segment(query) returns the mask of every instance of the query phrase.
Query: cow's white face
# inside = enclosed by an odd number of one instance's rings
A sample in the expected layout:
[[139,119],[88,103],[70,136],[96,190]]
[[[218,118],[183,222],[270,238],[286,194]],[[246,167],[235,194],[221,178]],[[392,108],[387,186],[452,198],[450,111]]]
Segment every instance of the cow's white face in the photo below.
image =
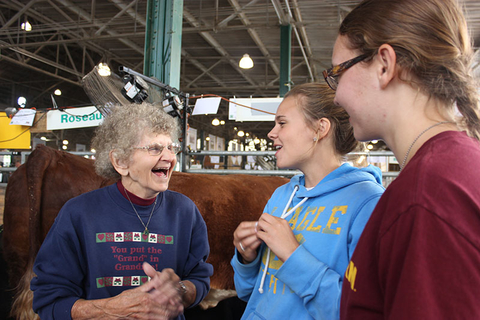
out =
[[[120,170],[117,169],[122,176],[122,183],[127,190],[142,198],[147,199],[153,198],[160,192],[167,190],[172,173],[177,161],[175,154],[164,148],[160,155],[154,156],[149,153],[146,149],[135,149],[128,164],[124,164],[124,168]],[[158,144],[163,146],[167,146],[173,142],[168,135],[160,134],[145,134],[137,147],[143,147]]]

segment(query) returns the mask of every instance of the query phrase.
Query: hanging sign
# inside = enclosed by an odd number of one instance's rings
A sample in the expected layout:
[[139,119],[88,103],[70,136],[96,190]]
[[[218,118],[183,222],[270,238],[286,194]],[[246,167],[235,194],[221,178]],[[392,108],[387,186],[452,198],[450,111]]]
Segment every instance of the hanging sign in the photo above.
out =
[[54,110],[47,112],[47,130],[54,130],[69,129],[98,126],[103,120],[103,117],[96,107],[90,107],[75,108],[65,109],[64,111]]

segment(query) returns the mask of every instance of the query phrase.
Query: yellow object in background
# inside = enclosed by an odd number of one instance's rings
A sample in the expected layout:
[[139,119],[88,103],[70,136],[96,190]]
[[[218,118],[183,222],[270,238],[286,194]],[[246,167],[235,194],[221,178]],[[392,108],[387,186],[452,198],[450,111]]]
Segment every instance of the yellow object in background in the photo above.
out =
[[7,116],[5,112],[0,112],[0,149],[31,149],[31,135],[29,126],[14,125],[10,125],[11,119]]

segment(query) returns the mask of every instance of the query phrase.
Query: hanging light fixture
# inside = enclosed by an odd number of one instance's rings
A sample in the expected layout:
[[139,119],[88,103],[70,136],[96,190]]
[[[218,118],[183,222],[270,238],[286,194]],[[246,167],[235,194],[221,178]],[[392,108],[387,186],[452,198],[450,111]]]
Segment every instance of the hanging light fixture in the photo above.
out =
[[56,89],[54,92],[55,95],[58,96],[62,95],[62,93],[60,89]]
[[26,106],[26,102],[27,102],[26,98],[22,96],[20,96],[17,100],[17,104],[22,108],[24,108]]
[[212,125],[214,126],[218,126],[220,124],[220,120],[216,118],[212,120]]
[[249,69],[253,67],[254,65],[253,61],[249,55],[245,53],[239,62],[239,67],[245,69]]
[[27,32],[28,32],[32,30],[32,28],[31,24],[27,21],[21,24],[21,29],[26,31]]

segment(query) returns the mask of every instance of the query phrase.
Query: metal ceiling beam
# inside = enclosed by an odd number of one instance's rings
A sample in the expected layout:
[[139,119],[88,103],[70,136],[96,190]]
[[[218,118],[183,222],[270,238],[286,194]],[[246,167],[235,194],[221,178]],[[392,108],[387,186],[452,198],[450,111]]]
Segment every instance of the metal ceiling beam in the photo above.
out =
[[194,79],[187,84],[186,86],[189,87],[195,83],[195,82],[201,78],[206,74],[210,73],[210,71],[223,61],[221,60],[219,60],[211,66],[206,70]]
[[[38,61],[69,73],[76,76],[80,77],[84,76],[83,75],[75,70],[72,69],[52,61],[23,49],[19,48],[11,47],[10,50],[14,51]],[[0,44],[4,42],[0,40]]]
[[[215,81],[221,86],[225,86],[222,80],[215,76],[210,70],[197,60],[192,58],[190,54],[182,48],[181,53],[183,57],[191,63],[197,68],[203,72],[202,74],[206,74]],[[144,27],[146,27],[146,18],[142,15],[133,9],[129,8],[127,11],[127,13]],[[122,9],[122,10],[128,6],[121,0],[108,0],[115,4],[118,8]],[[192,82],[189,86],[194,84]],[[183,27],[182,32],[183,34]]]
[[[32,0],[28,3],[20,10],[7,22],[0,28],[0,30],[8,28],[11,25],[19,19],[32,5],[39,1],[40,0]],[[7,2],[8,4],[8,1]]]
[[[238,62],[230,56],[230,55],[212,35],[208,32],[200,32],[199,35],[203,37],[210,45],[214,49],[223,57],[227,59],[227,60],[236,71],[249,83],[254,86],[257,85],[253,79],[246,75],[238,65]],[[188,23],[196,27],[200,26],[200,23],[196,19],[189,11],[184,8],[184,17]]]
[[[107,22],[102,25],[102,27],[95,32],[95,35],[99,35],[114,21],[120,17],[134,5],[136,5],[138,1],[139,0],[134,0],[128,5],[122,8],[123,9]],[[92,11],[92,20],[94,19],[94,15]]]
[[288,15],[286,15],[283,9],[279,0],[271,0],[271,2],[274,8],[276,13],[279,20],[279,24],[282,25],[286,25],[290,24],[290,19]]
[[207,68],[196,59],[192,58],[190,54],[182,48],[182,56],[184,56],[187,60],[204,73],[209,75],[209,77],[210,77],[222,87],[226,87],[226,84],[219,78],[212,73],[211,73],[209,69]]
[[[90,41],[107,40],[116,39],[119,37],[115,35],[101,35],[99,36],[88,37],[78,38],[74,38],[54,40],[41,41],[35,42],[21,43],[17,44],[11,43],[0,44],[0,49],[4,49],[12,47],[27,48],[43,47],[46,45],[69,44],[74,43],[86,43]],[[132,37],[145,38],[145,32],[141,31],[143,32],[129,33],[122,34],[122,36],[128,38]],[[54,34],[52,37],[56,36],[58,34]]]
[[[103,24],[92,21],[91,17],[89,14],[69,0],[55,0],[65,6],[71,11],[75,13],[80,17],[90,23],[93,23],[96,27],[101,28]],[[133,42],[127,39],[123,38],[122,34],[110,30],[105,31],[111,35],[116,35],[118,38],[118,40],[135,51],[143,55],[144,54],[144,50]]]
[[[139,13],[135,10],[134,10],[127,4],[125,4],[125,2],[121,0],[108,0],[113,3],[119,8],[122,10],[127,9],[126,11],[130,16],[132,18],[143,26],[145,27],[146,25],[146,18]],[[134,2],[138,2],[137,0]]]
[[[268,50],[260,38],[258,34],[255,29],[249,28],[248,27],[247,31],[258,47],[262,53],[267,59],[270,66],[276,75],[280,75],[280,71],[274,60],[272,59],[270,54]],[[240,6],[237,0],[229,0],[229,2],[234,9],[238,14],[242,23],[247,27],[251,24],[248,18]]]
[[242,11],[249,6],[254,4],[260,0],[253,0],[251,1],[242,7],[241,6],[240,10],[236,10],[235,13],[234,13],[230,15],[215,26],[215,29],[219,28],[221,29],[227,27],[228,22],[232,21],[234,19],[238,16],[240,12],[244,12]]
[[[309,73],[311,80],[311,81],[315,81],[315,78],[312,71],[310,64],[309,59],[306,54],[304,48],[302,41],[302,39],[299,34],[295,24],[292,24],[298,42],[301,50],[302,54],[304,57]],[[287,6],[287,10],[291,19],[291,21],[295,21],[292,14],[288,1],[289,0],[285,0],[286,6]]]
[[63,77],[58,75],[33,66],[25,63],[6,56],[2,56],[1,55],[0,60],[5,60],[10,62],[30,69],[47,75],[55,78],[60,79],[66,82],[76,85],[80,87],[82,86],[81,83]]
[[[38,12],[33,10],[29,10],[28,14],[33,17],[38,21],[46,25],[50,25],[57,30],[62,31],[66,31],[66,35],[79,41],[81,40],[82,36],[78,34],[78,28],[73,31],[66,28],[61,24],[43,15]],[[105,49],[97,45],[92,42],[84,42],[88,49],[100,55],[104,55]],[[15,10],[23,10],[24,5],[16,0],[7,0],[10,9]],[[74,25],[76,23],[67,15],[54,3],[49,0],[46,1],[63,16]],[[111,52],[109,56],[122,64],[129,66],[130,64]]]
[[[300,11],[298,1],[296,0],[292,0],[294,5],[293,12],[294,10],[296,26],[300,31],[301,39],[303,39],[303,43],[305,48],[309,66],[311,65],[311,61],[313,54],[313,53],[307,33],[303,21],[302,15]],[[312,67],[313,69],[313,79],[314,81],[318,81],[317,77],[316,77],[318,73],[317,74],[316,66],[314,63]]]

